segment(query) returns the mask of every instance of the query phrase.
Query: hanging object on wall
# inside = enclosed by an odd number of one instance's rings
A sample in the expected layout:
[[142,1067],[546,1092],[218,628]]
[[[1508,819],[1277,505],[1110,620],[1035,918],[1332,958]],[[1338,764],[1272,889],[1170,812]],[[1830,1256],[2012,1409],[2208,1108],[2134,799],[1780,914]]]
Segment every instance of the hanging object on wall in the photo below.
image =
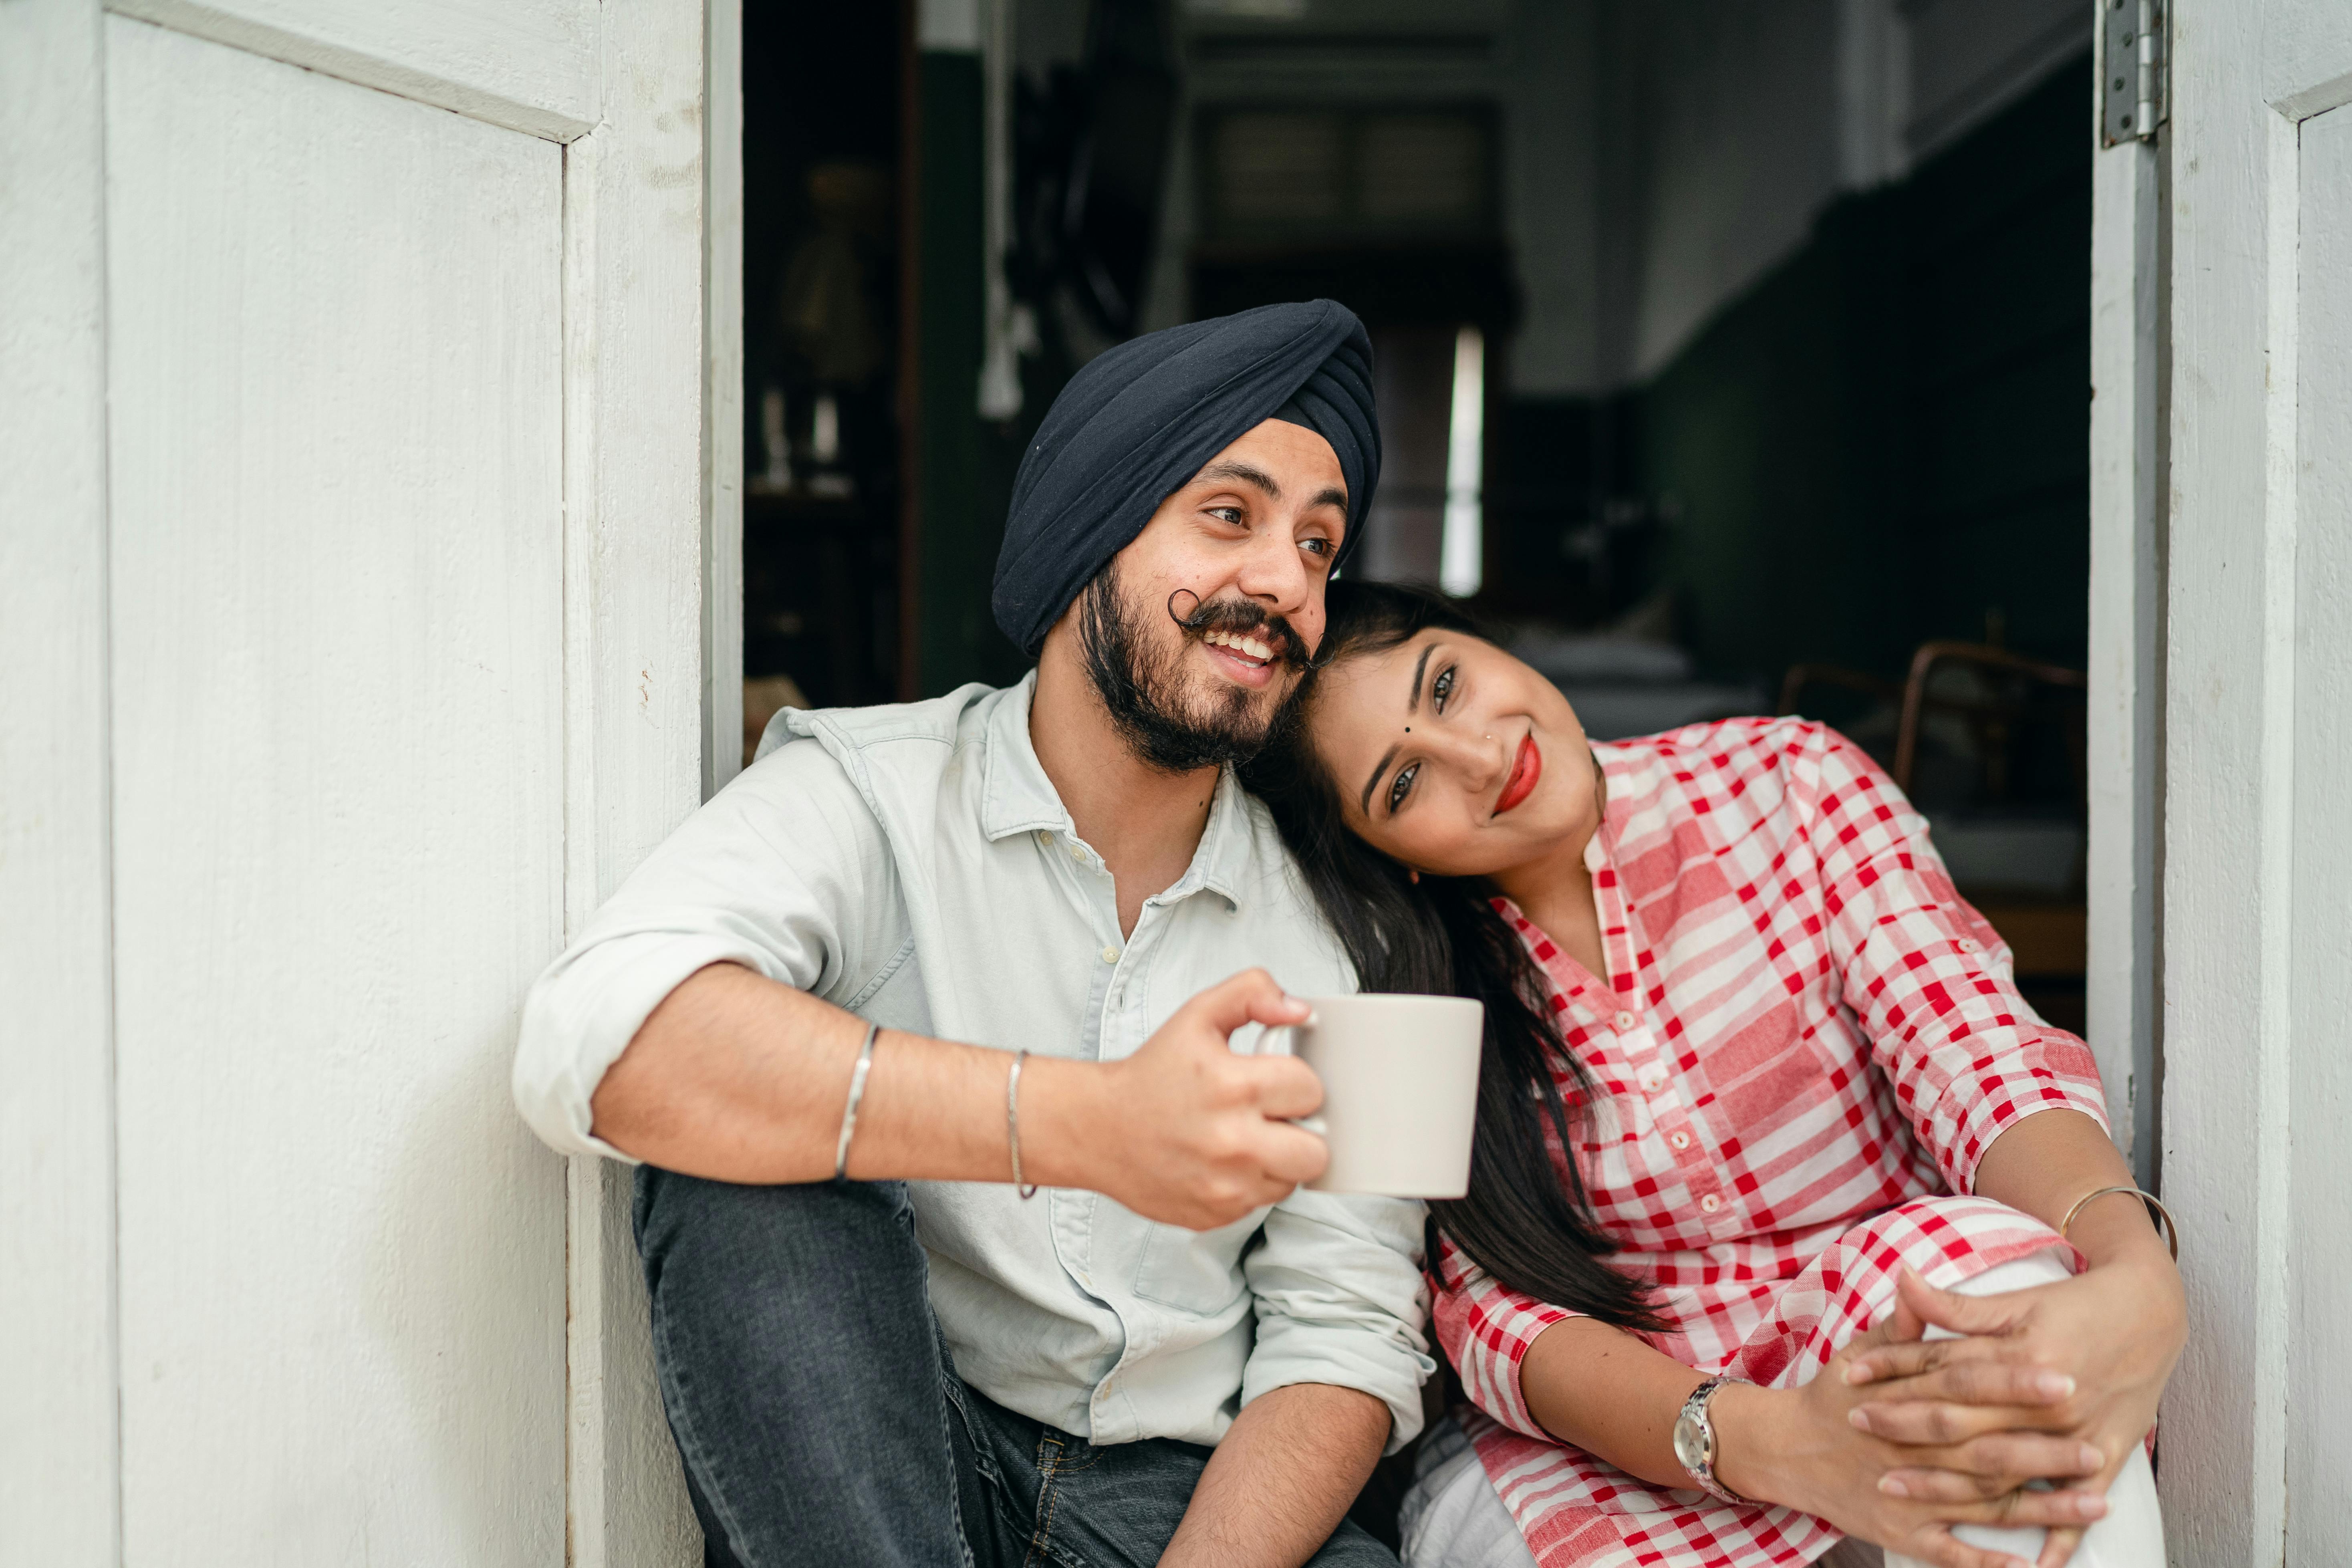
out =
[[1178,83],[1170,56],[1168,22],[1159,0],[1095,0],[1091,20],[1088,70],[1089,118],[1073,161],[1065,208],[1064,234],[1068,251],[1084,286],[1080,298],[1106,331],[1122,339],[1137,331],[1142,291],[1155,245],[1162,189],[1174,129]]
[[1015,0],[982,0],[984,178],[984,269],[985,348],[978,383],[977,411],[986,420],[1010,420],[1019,414],[1023,402],[1019,359],[1035,347],[1034,321],[1026,305],[1015,302],[1007,273],[1013,239],[1013,109]]
[[989,141],[988,337],[980,388],[982,416],[1010,419],[1022,407],[1021,363],[1034,354],[1061,376],[1139,330],[1174,133],[1178,91],[1165,0],[1091,0],[1082,65],[1055,67],[1041,79],[1015,73],[1010,17],[991,17],[987,126]]

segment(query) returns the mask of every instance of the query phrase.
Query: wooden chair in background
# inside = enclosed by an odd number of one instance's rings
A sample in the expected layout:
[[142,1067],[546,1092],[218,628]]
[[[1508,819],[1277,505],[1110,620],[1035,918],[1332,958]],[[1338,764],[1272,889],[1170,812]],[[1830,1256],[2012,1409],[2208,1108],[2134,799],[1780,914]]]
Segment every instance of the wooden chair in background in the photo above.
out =
[[[1890,773],[1906,794],[1916,794],[1924,721],[1930,713],[1954,714],[1968,725],[1981,772],[1978,804],[1967,815],[1974,825],[1995,821],[2012,796],[2021,728],[2054,721],[2066,755],[2075,824],[2086,833],[2087,763],[2080,700],[2088,689],[2085,673],[1988,644],[1933,640],[1916,648],[1902,684],[1840,666],[1818,663],[1793,665],[1784,677],[1780,711],[1795,713],[1808,687],[1828,686],[1855,692],[1897,710]],[[2078,878],[2060,895],[2025,891],[2013,885],[1967,880],[1955,871],[1960,889],[2011,948],[2015,973],[2027,998],[2052,1024],[2081,1032],[2087,915]],[[1937,669],[1956,664],[1976,669],[1983,678],[1966,694],[1932,689]]]

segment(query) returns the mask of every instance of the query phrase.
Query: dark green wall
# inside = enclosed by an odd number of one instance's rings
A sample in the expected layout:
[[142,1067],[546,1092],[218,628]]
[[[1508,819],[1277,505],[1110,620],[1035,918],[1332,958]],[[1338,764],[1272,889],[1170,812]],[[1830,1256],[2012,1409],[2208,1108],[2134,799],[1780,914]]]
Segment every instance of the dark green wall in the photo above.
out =
[[2084,107],[2085,63],[2067,69],[1895,187],[1843,201],[1822,216],[1809,244],[1726,310],[1630,401],[1636,484],[1672,510],[1663,571],[1677,589],[1686,635],[1706,667],[1776,678],[1792,661],[1822,658],[1895,675],[1923,639],[1982,637],[1993,610],[2011,647],[2079,665],[2084,658],[2087,585],[2088,264],[2091,138]]
[[984,350],[982,87],[979,58],[969,53],[925,52],[919,56],[919,195],[918,616],[916,685],[920,695],[937,695],[974,679],[1002,685],[1018,678],[1028,663],[997,631],[990,608],[990,588],[1015,468],[1028,426],[1003,426],[982,420],[976,411],[978,378]]
[[919,197],[918,548],[918,684],[923,695],[936,694],[974,676],[988,631],[986,593],[973,594],[975,575],[983,583],[1002,529],[1002,515],[984,509],[974,480],[983,433],[973,405],[984,322],[981,258],[984,231],[981,60],[972,54],[925,52],[919,56]]

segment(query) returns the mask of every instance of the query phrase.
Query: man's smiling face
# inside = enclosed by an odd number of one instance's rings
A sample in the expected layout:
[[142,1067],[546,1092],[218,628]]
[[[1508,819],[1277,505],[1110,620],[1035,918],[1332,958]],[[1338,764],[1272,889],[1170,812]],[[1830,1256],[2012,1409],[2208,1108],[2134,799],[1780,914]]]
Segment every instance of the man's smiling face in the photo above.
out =
[[1346,533],[1349,497],[1338,457],[1323,436],[1286,421],[1266,420],[1227,447],[1160,505],[1143,530],[1082,593],[1062,624],[1076,628],[1088,671],[1121,731],[1142,761],[1177,772],[1244,759],[1256,752],[1322,638],[1325,585]]

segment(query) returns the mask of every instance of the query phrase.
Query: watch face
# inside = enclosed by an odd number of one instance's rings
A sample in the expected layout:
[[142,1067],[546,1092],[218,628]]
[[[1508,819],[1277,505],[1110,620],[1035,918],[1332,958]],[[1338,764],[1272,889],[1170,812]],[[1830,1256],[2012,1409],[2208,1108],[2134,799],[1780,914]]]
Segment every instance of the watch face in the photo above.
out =
[[1673,1434],[1673,1442],[1677,1459],[1686,1470],[1696,1475],[1701,1473],[1707,1461],[1706,1446],[1698,1422],[1686,1412],[1677,1419]]

